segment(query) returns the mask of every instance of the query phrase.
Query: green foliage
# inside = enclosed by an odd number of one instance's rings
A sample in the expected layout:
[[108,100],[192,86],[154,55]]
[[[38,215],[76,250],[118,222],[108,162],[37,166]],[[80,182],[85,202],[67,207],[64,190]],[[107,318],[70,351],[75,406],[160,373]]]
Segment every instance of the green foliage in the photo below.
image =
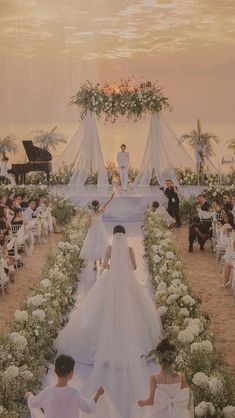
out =
[[52,214],[60,224],[64,224],[68,223],[75,214],[76,212],[75,208],[68,200],[61,198],[57,196],[53,198]]
[[119,116],[124,116],[135,121],[141,118],[143,114],[147,112],[152,113],[159,113],[163,109],[171,109],[166,97],[164,97],[162,88],[158,85],[158,81],[154,83],[150,81],[132,84],[130,79],[121,81],[119,84],[113,84],[107,83],[101,87],[99,83],[93,86],[90,82],[83,83],[77,93],[71,98],[71,103],[77,105],[82,120],[88,112],[94,112],[99,119],[103,113],[106,122],[114,123]]
[[191,218],[195,215],[197,215],[197,210],[198,204],[197,197],[193,196],[191,196],[186,198],[185,198],[180,201],[180,216],[182,221],[186,223],[187,222],[189,222]]

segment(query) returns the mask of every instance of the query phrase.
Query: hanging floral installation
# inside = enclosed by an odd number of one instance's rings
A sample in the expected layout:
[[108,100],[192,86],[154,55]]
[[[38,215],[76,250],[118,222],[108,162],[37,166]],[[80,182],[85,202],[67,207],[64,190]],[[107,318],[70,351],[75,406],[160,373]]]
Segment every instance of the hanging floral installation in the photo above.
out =
[[77,105],[81,120],[86,116],[87,112],[93,112],[99,119],[102,115],[106,116],[104,121],[114,123],[118,117],[123,116],[136,121],[140,119],[145,113],[160,113],[163,109],[172,110],[172,109],[168,102],[168,98],[164,96],[162,87],[156,82],[147,81],[134,84],[129,79],[121,81],[119,84],[113,83],[107,83],[102,86],[99,84],[92,85],[89,81],[81,85],[81,87],[71,100],[71,104]]

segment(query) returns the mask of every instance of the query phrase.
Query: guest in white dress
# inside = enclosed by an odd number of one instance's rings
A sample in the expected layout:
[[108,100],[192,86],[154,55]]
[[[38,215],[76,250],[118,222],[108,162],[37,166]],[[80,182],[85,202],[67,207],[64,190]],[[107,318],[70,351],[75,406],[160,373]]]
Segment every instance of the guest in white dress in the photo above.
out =
[[159,344],[156,349],[158,360],[161,366],[161,370],[159,373],[155,374],[150,377],[150,390],[149,397],[144,400],[139,400],[137,404],[141,408],[145,407],[142,413],[138,407],[135,408],[132,415],[132,418],[142,417],[147,418],[185,418],[190,417],[190,402],[191,398],[189,389],[187,387],[184,375],[180,373],[176,373],[173,366],[177,355],[175,348],[169,341],[168,339],[163,339]]
[[91,261],[94,262],[94,270],[98,269],[97,268],[97,261],[99,260],[101,264],[106,249],[109,244],[108,237],[102,222],[102,216],[110,202],[111,202],[116,192],[113,192],[111,196],[106,203],[101,206],[100,205],[99,201],[95,200],[91,202],[91,211],[89,215],[88,220],[89,229],[87,234],[82,248],[80,254],[80,258],[86,260],[87,262]]
[[[96,403],[101,395],[105,392],[102,386],[100,386],[92,400],[90,400],[83,398],[79,391],[74,388],[67,385],[70,379],[72,379],[74,370],[75,362],[73,358],[65,355],[61,355],[56,359],[55,366],[55,372],[58,378],[56,386],[47,387],[35,396],[30,392],[26,392],[25,394],[31,414],[32,417],[59,418],[79,418],[79,410],[80,410],[86,413],[91,413],[95,411]],[[44,409],[44,414],[40,413],[40,409]]]

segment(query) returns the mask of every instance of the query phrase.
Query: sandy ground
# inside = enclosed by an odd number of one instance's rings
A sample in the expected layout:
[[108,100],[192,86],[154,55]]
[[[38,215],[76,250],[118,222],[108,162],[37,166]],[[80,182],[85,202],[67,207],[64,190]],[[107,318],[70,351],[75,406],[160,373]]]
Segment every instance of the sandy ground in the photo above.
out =
[[219,263],[216,264],[215,255],[211,253],[210,242],[206,243],[205,247],[205,251],[200,251],[197,243],[194,244],[194,253],[188,253],[188,227],[184,226],[175,231],[176,240],[180,253],[185,272],[193,288],[202,300],[202,310],[208,313],[211,319],[211,329],[214,335],[216,348],[222,353],[224,359],[228,365],[231,372],[235,379],[235,298],[233,297],[229,288],[220,289],[221,279],[221,275],[219,272]]
[[22,259],[24,263],[23,267],[17,270],[15,277],[15,282],[10,284],[7,291],[7,293],[4,297],[0,292],[0,328],[6,328],[9,320],[13,317],[15,312],[31,293],[41,277],[41,272],[48,254],[53,254],[56,247],[56,243],[61,239],[61,234],[50,234],[46,243],[41,245],[37,244],[35,246],[33,255],[30,257],[23,254]]

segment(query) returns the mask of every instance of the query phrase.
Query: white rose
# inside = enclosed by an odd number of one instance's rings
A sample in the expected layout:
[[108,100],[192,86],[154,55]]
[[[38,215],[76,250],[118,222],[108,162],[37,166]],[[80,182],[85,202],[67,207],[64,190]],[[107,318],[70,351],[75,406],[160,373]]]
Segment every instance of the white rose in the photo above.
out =
[[226,418],[235,418],[235,407],[233,406],[229,406],[231,405],[224,407],[222,411],[223,416]]
[[187,295],[183,297],[182,300],[184,304],[192,306],[195,305],[196,301],[189,295]]
[[207,375],[201,372],[199,372],[195,374],[194,375],[192,380],[195,385],[201,387],[207,387],[209,382],[209,379]]
[[16,310],[15,315],[14,315],[16,320],[19,322],[27,322],[28,320],[28,315],[27,311],[23,310],[22,311],[20,310]]
[[41,280],[40,284],[43,288],[47,288],[51,287],[51,281],[48,279],[45,279]]
[[35,295],[35,296],[28,298],[27,303],[28,306],[32,305],[36,307],[39,306],[40,306],[44,303],[44,299],[42,295]]
[[189,312],[187,308],[181,308],[179,312],[180,315],[184,317],[188,317],[190,313]]
[[168,260],[169,258],[169,260],[174,258],[175,256],[173,252],[171,251],[166,252],[166,255],[165,255]]
[[45,311],[40,309],[38,309],[32,312],[32,316],[39,319],[40,320],[45,320],[46,316]]
[[26,371],[21,372],[21,375],[27,380],[29,380],[33,378],[33,374],[28,370],[24,370]]
[[18,332],[14,332],[10,334],[10,336],[11,340],[15,343],[17,347],[23,350],[26,348],[27,344],[27,339],[23,336],[18,333]]
[[211,378],[209,382],[209,387],[210,391],[214,394],[219,393],[223,386],[223,383],[218,378],[214,377],[215,378]]
[[159,307],[158,310],[159,315],[162,316],[166,314],[168,310],[169,309],[165,306],[163,305]]
[[160,255],[155,254],[157,255],[154,255],[153,260],[157,265],[161,260],[162,259],[158,256]]
[[12,365],[8,367],[3,373],[4,376],[9,379],[12,379],[18,376],[19,374],[19,368],[14,365]]

